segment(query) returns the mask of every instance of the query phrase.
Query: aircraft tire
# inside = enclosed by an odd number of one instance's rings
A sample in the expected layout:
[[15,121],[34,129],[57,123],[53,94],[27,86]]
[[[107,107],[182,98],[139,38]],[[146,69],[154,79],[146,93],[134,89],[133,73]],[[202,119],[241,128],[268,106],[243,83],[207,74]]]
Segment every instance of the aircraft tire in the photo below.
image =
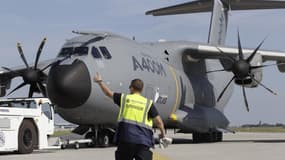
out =
[[210,136],[210,142],[217,142],[218,140],[218,132],[214,132],[210,133],[211,135],[210,134],[211,138]]
[[63,150],[67,148],[67,145],[66,144],[62,144],[61,147],[62,151]]
[[98,145],[101,147],[107,147],[111,146],[113,137],[113,133],[106,129],[104,129],[98,133]]
[[37,134],[36,129],[32,121],[28,120],[24,120],[21,125],[19,130],[18,139],[18,153],[23,154],[28,154],[33,152],[34,148],[34,146],[36,143],[38,135]]
[[222,140],[223,134],[220,132],[203,133],[202,133],[195,132],[192,134],[193,138],[193,143],[204,143],[217,142],[221,142]]
[[223,133],[221,132],[217,132],[217,142],[222,142],[223,140]]
[[195,132],[192,134],[193,139],[193,143],[201,143],[202,142],[202,138],[201,133]]
[[100,135],[99,133],[98,142],[99,146],[104,147],[108,147],[110,144],[110,138],[108,134],[106,133],[101,133]]
[[80,144],[77,142],[75,142],[74,147],[75,149],[79,149],[80,148]]

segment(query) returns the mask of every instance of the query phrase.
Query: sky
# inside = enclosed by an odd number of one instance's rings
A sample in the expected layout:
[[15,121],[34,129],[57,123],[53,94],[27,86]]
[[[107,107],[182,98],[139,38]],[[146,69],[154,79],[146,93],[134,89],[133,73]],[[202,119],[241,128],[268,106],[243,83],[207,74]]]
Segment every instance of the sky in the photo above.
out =
[[[0,66],[13,67],[23,64],[17,52],[16,43],[21,42],[26,56],[29,62],[33,64],[38,46],[41,40],[46,36],[48,40],[42,55],[41,60],[51,59],[56,56],[64,42],[75,35],[70,32],[73,30],[96,31],[109,31],[129,37],[135,36],[137,41],[156,41],[160,39],[171,40],[184,40],[200,42],[207,42],[210,19],[210,13],[205,13],[186,15],[155,17],[145,15],[145,11],[179,3],[188,2],[184,0],[106,0],[102,1],[86,0],[51,0],[47,1],[39,0],[27,0],[23,1],[15,0],[1,1],[0,12]],[[285,123],[285,74],[280,73],[276,67],[264,69],[263,83],[277,92],[277,96],[272,95],[261,87],[254,89],[247,89],[247,93],[250,106],[250,113],[246,112],[243,101],[241,88],[236,86],[232,97],[225,110],[225,114],[231,122],[231,125],[239,125],[249,123],[257,124],[260,120],[265,123]],[[228,33],[226,44],[230,46],[237,46],[237,30],[239,27],[242,43],[243,47],[255,48],[268,34],[269,36],[261,49],[280,50],[285,51],[285,18],[285,10],[264,10],[262,11],[247,11],[231,12],[229,19]],[[23,88],[13,96],[22,96],[27,95],[27,88]],[[21,82],[19,78],[12,82],[12,88]]]

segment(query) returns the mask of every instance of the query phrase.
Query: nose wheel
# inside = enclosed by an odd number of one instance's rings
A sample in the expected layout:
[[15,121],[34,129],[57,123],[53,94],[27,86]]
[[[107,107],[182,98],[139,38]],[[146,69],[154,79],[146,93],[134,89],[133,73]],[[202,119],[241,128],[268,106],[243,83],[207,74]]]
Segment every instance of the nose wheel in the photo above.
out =
[[104,147],[109,147],[113,145],[114,131],[112,129],[104,128],[99,128],[101,129],[95,128],[97,129],[92,129],[92,131],[87,133],[85,136],[86,139],[92,139],[93,143],[93,146]]
[[98,138],[98,145],[101,147],[108,147],[112,145],[113,135],[107,130],[102,130],[101,133],[99,131]]

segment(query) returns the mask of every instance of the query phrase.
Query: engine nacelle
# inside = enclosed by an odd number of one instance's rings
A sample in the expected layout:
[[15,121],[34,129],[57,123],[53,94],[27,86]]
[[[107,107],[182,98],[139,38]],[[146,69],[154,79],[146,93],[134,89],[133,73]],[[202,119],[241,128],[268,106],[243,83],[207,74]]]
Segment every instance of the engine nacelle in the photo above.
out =
[[[263,72],[262,68],[257,68],[259,69],[255,69],[251,70],[251,72],[254,76],[255,79],[259,82],[261,82],[263,77]],[[252,65],[250,66],[261,66],[263,61],[262,58],[262,56],[258,53],[256,53],[256,54],[252,60],[250,64]],[[255,81],[250,78],[252,77],[247,77],[244,81],[245,87],[249,88],[253,88],[258,86],[258,83]],[[237,79],[236,81],[235,79],[235,83],[239,85],[242,85],[242,81]]]
[[[279,71],[282,73],[285,73],[285,64],[281,64],[283,65],[279,65],[277,66]],[[281,63],[285,63],[282,61],[278,61],[277,64]]]

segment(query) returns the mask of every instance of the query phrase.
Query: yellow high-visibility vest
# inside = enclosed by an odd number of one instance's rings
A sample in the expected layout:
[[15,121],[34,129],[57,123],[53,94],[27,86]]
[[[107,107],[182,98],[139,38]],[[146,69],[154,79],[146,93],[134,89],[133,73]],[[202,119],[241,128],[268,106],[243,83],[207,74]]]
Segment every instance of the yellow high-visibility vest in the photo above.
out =
[[152,129],[153,125],[153,120],[150,118],[148,118],[148,113],[152,105],[152,100],[148,100],[148,99],[138,94],[134,94],[126,95],[122,94],[121,99],[120,109],[118,117],[118,122],[124,122],[137,125],[148,129]]

